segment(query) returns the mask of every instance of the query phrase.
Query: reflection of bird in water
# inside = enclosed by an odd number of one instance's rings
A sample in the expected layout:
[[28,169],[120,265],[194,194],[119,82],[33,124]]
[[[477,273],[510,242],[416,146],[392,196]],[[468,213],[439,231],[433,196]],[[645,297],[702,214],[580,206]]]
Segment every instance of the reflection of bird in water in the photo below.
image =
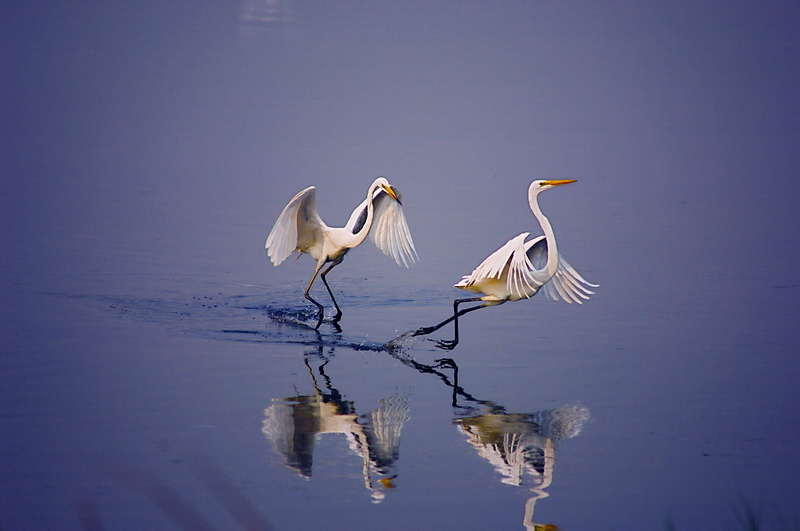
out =
[[[454,311],[451,317],[436,325],[418,329],[413,335],[424,335],[432,333],[454,320],[455,335],[453,340],[436,342],[441,348],[453,349],[458,342],[458,317],[483,307],[530,298],[541,290],[551,299],[580,303],[594,293],[587,288],[598,286],[587,282],[558,252],[554,232],[548,219],[542,212],[538,203],[538,194],[556,186],[576,182],[573,180],[539,180],[531,182],[528,192],[528,202],[545,235],[526,241],[530,233],[523,233],[513,238],[488,257],[469,275],[453,286],[467,291],[484,294],[479,297],[454,300]],[[460,303],[483,301],[482,304],[458,311]]]
[[523,523],[528,530],[542,529],[532,522],[534,507],[537,500],[549,496],[545,489],[551,484],[554,464],[554,442],[578,435],[589,416],[588,409],[577,404],[553,410],[540,411],[532,414],[510,414],[495,406],[490,413],[455,418],[454,422],[482,458],[486,459],[501,474],[503,483],[520,487],[526,479],[532,483],[531,490],[534,494],[526,503]]
[[315,394],[310,396],[293,396],[266,408],[262,431],[272,441],[274,450],[285,458],[287,466],[305,478],[311,477],[314,447],[317,439],[321,434],[340,433],[347,437],[349,448],[363,460],[362,474],[366,487],[370,492],[375,503],[382,501],[385,495],[385,489],[393,488],[394,471],[399,455],[399,446],[402,427],[408,419],[408,397],[394,396],[380,401],[380,406],[370,413],[359,416],[352,401],[345,400],[337,389],[332,388],[323,368],[327,361],[319,367],[319,371],[326,381],[327,393],[320,390],[307,359],[306,364],[314,382]]
[[314,273],[304,293],[305,298],[314,304],[319,309],[317,329],[323,321],[324,307],[309,295],[309,291],[317,275],[325,264],[331,263],[320,275],[336,309],[334,323],[341,318],[342,313],[326,280],[327,273],[342,261],[349,250],[361,244],[371,231],[373,241],[385,254],[389,255],[400,265],[408,266],[416,261],[417,257],[412,238],[404,216],[399,193],[385,178],[380,177],[370,185],[366,199],[356,208],[343,228],[328,227],[317,213],[315,187],[309,187],[297,194],[282,211],[267,239],[265,246],[272,263],[277,266],[294,252],[308,253],[318,262]]
[[[554,526],[534,524],[532,520],[536,501],[549,495],[546,490],[552,481],[556,442],[577,436],[590,417],[588,408],[578,405],[568,405],[558,409],[540,411],[533,413],[507,413],[505,408],[491,401],[478,399],[463,389],[458,383],[459,368],[453,359],[447,358],[438,360],[434,366],[418,362],[404,353],[388,349],[388,354],[405,365],[421,373],[435,375],[453,390],[452,405],[456,412],[455,424],[482,458],[486,459],[501,475],[503,483],[515,486],[530,484],[533,495],[526,502],[523,523],[527,530],[559,529]],[[441,371],[446,368],[454,370],[451,377]]]

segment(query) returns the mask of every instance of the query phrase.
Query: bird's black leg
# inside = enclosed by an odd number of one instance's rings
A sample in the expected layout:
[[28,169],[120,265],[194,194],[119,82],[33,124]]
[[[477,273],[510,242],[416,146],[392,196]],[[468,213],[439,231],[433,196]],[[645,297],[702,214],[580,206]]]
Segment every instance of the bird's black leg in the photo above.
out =
[[458,304],[461,302],[472,302],[476,299],[462,299],[454,301],[454,314],[453,318],[454,322],[454,340],[440,340],[435,342],[437,346],[445,350],[453,350],[459,341],[459,326],[458,317],[470,312],[491,305],[486,303],[468,308],[460,311],[458,311]]
[[[430,334],[438,330],[447,324],[454,320],[456,320],[459,315],[458,308],[458,304],[466,302],[473,302],[480,301],[480,298],[470,298],[466,299],[456,299],[454,302],[454,312],[452,316],[436,325],[428,327],[423,327],[414,332],[414,336]],[[484,307],[481,305],[474,308]]]
[[318,302],[311,297],[309,293],[311,287],[324,262],[320,262],[317,266],[313,275],[304,293],[304,297],[318,307],[318,321],[315,330],[318,329],[322,322],[324,317],[324,307]]
[[450,341],[437,341],[437,346],[447,350],[451,350],[457,345],[459,340],[458,329],[458,317],[470,312],[484,307],[490,305],[490,303],[486,303],[459,311],[458,307],[461,303],[482,301],[482,298],[476,297],[477,298],[457,299],[453,303],[454,311],[452,316],[438,324],[430,327],[423,327],[414,332],[413,336],[427,335],[438,330],[450,322],[454,321],[455,332],[454,339]]
[[334,262],[320,275],[323,282],[326,287],[335,307],[337,311],[333,317],[333,321],[335,325],[340,320],[342,316],[342,312],[337,303],[335,299],[331,289],[326,279],[327,273],[339,262]]

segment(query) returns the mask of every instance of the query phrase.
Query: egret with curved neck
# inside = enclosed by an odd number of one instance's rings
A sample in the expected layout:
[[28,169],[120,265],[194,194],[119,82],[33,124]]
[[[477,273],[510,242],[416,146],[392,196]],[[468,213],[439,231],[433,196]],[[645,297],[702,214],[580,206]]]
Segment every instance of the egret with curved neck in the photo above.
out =
[[[455,299],[453,315],[435,326],[421,328],[414,332],[414,336],[430,334],[454,320],[455,338],[450,341],[437,341],[440,348],[453,349],[458,342],[458,317],[467,313],[481,308],[529,298],[542,290],[550,299],[581,303],[593,293],[588,287],[599,287],[587,281],[559,254],[552,225],[539,206],[538,197],[541,192],[558,186],[575,182],[575,180],[535,180],[528,187],[528,200],[530,208],[539,223],[544,235],[525,242],[530,233],[526,232],[514,237],[484,260],[471,274],[462,278],[454,287],[483,295],[479,297]],[[480,301],[482,304],[459,311],[458,306],[463,303]]]
[[[412,238],[405,219],[399,192],[385,178],[379,177],[370,185],[365,200],[354,210],[345,226],[341,228],[329,227],[319,216],[316,206],[316,188],[311,186],[298,193],[283,210],[268,237],[265,246],[272,263],[277,266],[294,252],[307,253],[318,263],[303,296],[318,308],[318,321],[315,328],[320,328],[324,315],[324,307],[309,295],[310,289],[319,273],[336,309],[333,321],[335,326],[343,314],[325,277],[331,269],[342,262],[348,252],[362,243],[370,232],[375,243],[383,252],[396,260],[399,265],[408,266],[416,261],[417,257]],[[320,272],[326,264],[330,264],[324,271]]]

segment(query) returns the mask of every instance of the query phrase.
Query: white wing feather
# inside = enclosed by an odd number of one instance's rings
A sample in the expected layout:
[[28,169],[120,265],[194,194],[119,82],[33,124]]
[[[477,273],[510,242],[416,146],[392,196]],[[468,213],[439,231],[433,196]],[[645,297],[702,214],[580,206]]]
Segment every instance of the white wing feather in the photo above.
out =
[[477,284],[486,279],[495,279],[500,280],[506,273],[506,283],[505,288],[507,295],[516,299],[530,297],[543,284],[535,278],[533,268],[525,253],[525,239],[530,234],[526,232],[514,237],[484,260],[470,275],[464,277],[455,287],[465,288]]
[[315,187],[311,186],[301,191],[286,205],[274,225],[266,241],[265,246],[272,263],[277,266],[281,263],[295,251],[305,249],[313,240],[324,224],[317,213]]
[[529,298],[535,294],[542,285],[542,281],[537,277],[534,269],[525,252],[525,247],[524,240],[529,234],[524,232],[522,236],[517,238],[519,243],[515,248],[510,262],[506,281],[507,289],[513,298],[519,299],[524,298]]
[[402,205],[385,193],[379,193],[374,201],[374,213],[373,224],[370,236],[378,248],[385,254],[392,257],[398,264],[407,267],[416,262],[418,258],[410,232],[403,211]]
[[[545,281],[542,277],[547,259],[547,246],[544,235],[525,243],[529,233],[523,233],[510,240],[487,258],[469,275],[464,277],[455,287],[470,289],[471,285],[479,290],[483,288],[495,292],[486,294],[501,298],[508,297],[513,300],[529,298],[541,290],[549,299],[580,303],[594,293],[589,287],[599,287],[586,281],[559,253],[559,262],[555,276]],[[505,274],[505,296],[499,291],[493,290],[490,283],[481,282],[490,279],[501,280]]]
[[510,240],[489,256],[469,275],[464,277],[459,284],[466,283],[473,283],[478,280],[485,278],[492,278],[499,279],[502,275],[503,271],[517,248],[522,244],[529,233],[523,233],[518,236]]
[[[569,303],[576,302],[581,305],[584,300],[588,300],[590,295],[595,293],[588,288],[595,288],[600,286],[587,281],[559,254],[558,266],[555,274],[540,290],[549,298],[557,301],[562,299]],[[527,249],[526,254],[534,268],[544,269],[547,258],[547,244],[543,235],[525,244]]]

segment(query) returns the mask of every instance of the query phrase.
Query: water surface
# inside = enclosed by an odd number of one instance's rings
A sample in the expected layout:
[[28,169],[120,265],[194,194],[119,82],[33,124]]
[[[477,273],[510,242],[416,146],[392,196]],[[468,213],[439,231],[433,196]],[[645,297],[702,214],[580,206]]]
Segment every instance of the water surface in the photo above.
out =
[[[524,529],[536,523],[571,529],[744,529],[752,517],[765,529],[797,529],[800,399],[797,389],[799,216],[798,11],[784,3],[674,6],[495,3],[318,3],[299,1],[99,6],[75,2],[5,7],[2,218],[3,260],[0,523],[4,529],[312,529]],[[305,186],[317,185],[319,214],[331,225],[342,225],[379,174],[399,187],[421,262],[401,269],[367,242],[328,276],[344,314],[338,329],[327,321],[317,330],[302,293],[314,268],[308,257],[274,268],[262,246],[285,202]],[[534,298],[465,315],[458,347],[446,352],[424,337],[386,343],[410,330],[442,321],[463,292],[450,287],[508,239],[522,232],[540,233],[524,199],[528,183],[535,178],[577,178],[578,182],[542,194],[541,206],[553,223],[561,252],[598,290],[583,306]],[[314,297],[329,306],[323,287],[314,285]],[[430,338],[446,340],[453,329],[445,327]]]

